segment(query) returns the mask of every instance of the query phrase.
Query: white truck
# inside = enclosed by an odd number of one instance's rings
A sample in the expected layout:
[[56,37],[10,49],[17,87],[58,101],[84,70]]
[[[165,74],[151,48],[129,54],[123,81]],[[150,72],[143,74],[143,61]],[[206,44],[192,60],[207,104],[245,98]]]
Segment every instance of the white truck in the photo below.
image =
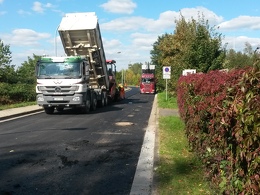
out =
[[77,108],[83,113],[87,113],[91,110],[96,110],[97,106],[104,106],[108,104],[109,99],[114,100],[118,99],[118,91],[115,77],[116,71],[115,60],[106,60],[102,40],[97,15],[93,12],[87,12],[85,13],[69,13],[64,16],[61,21],[58,30],[66,55],[62,57],[50,57],[46,56],[39,59],[36,66],[36,71],[37,83],[36,87],[37,99],[37,104],[43,107],[47,115],[48,114],[53,114],[55,109],[60,112],[67,107],[72,107]]

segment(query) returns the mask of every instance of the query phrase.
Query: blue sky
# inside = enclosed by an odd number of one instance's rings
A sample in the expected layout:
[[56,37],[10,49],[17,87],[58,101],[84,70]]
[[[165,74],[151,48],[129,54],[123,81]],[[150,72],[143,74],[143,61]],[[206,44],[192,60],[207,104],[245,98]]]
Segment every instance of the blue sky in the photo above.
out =
[[62,18],[66,13],[85,12],[96,12],[99,21],[106,57],[108,59],[116,59],[118,70],[125,69],[129,63],[141,63],[150,62],[150,52],[152,45],[158,37],[165,33],[173,33],[175,26],[175,20],[179,18],[181,12],[184,17],[188,19],[192,17],[196,19],[198,14],[201,13],[209,20],[211,26],[219,26],[217,32],[222,33],[225,37],[222,43],[228,43],[228,48],[232,48],[238,51],[243,50],[246,41],[248,42],[255,48],[260,45],[260,0],[217,0],[152,0],[81,0],[41,0],[37,1],[31,0],[0,0],[0,38],[6,45],[10,45],[10,49],[12,53],[12,64],[18,66],[34,54],[39,55],[55,55],[55,41],[57,44],[57,52],[59,56],[65,55],[59,37],[55,38],[58,34],[56,30]]

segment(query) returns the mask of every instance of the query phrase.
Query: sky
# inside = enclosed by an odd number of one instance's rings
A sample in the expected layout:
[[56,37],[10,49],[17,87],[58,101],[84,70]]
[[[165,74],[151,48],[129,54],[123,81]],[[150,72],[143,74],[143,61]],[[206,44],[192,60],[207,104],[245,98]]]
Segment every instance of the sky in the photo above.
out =
[[150,62],[150,52],[153,48],[153,44],[158,40],[158,37],[166,33],[174,33],[176,21],[180,18],[180,14],[188,20],[192,18],[197,19],[199,15],[203,14],[206,20],[208,20],[211,27],[217,27],[215,31],[223,35],[223,44],[228,43],[227,48],[239,51],[243,51],[246,42],[250,43],[254,49],[260,45],[260,0],[161,0],[51,0],[0,0],[0,39],[5,45],[9,45],[12,53],[12,64],[19,67],[23,62],[28,60],[28,57],[32,58],[34,54],[38,55],[59,56],[64,56],[65,54],[57,32],[57,28],[60,23],[62,18],[66,13],[87,12],[95,12],[97,16],[100,27],[106,58],[117,60],[117,70],[127,69],[129,64]]

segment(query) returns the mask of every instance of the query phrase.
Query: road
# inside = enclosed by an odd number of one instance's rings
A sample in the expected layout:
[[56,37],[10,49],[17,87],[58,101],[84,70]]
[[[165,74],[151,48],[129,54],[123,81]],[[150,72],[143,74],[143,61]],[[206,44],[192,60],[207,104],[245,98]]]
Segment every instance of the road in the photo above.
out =
[[93,111],[89,114],[78,114],[72,110],[66,110],[62,113],[55,113],[52,115],[48,115],[41,113],[5,122],[0,124],[0,194],[91,194],[118,194],[122,195],[131,193],[130,192],[145,132],[148,122],[153,103],[154,95],[141,95],[138,88],[134,88],[126,93],[126,99],[124,100]]

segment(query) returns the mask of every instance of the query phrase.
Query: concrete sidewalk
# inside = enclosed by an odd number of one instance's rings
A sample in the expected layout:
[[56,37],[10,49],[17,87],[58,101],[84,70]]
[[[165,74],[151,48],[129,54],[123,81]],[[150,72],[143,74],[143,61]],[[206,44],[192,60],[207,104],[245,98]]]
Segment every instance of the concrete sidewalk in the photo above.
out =
[[6,119],[10,118],[11,117],[21,116],[22,115],[31,113],[41,111],[43,111],[43,108],[37,105],[34,105],[30,106],[16,108],[13,108],[5,110],[1,110],[0,113],[0,121]]

